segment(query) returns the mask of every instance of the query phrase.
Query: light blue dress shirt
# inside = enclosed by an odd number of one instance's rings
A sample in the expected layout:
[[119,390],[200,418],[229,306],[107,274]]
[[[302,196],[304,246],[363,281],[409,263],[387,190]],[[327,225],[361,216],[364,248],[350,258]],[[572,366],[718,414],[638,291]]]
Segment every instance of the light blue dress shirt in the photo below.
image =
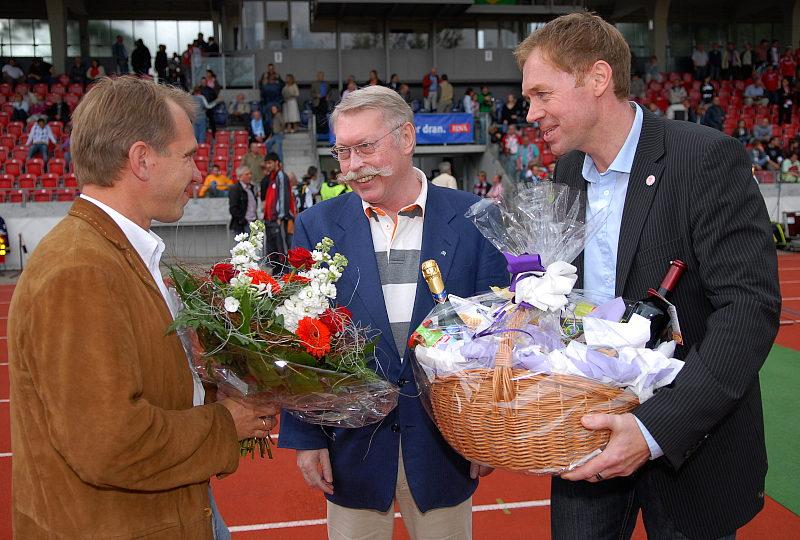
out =
[[[629,133],[623,145],[607,170],[601,173],[590,156],[586,154],[582,170],[582,175],[588,183],[587,190],[587,223],[590,236],[586,242],[584,253],[584,289],[610,299],[615,296],[617,256],[622,217],[630,174],[642,129],[643,115],[640,106],[630,103],[635,110],[635,117]],[[637,423],[648,444],[652,459],[662,456],[663,451],[644,425],[636,418]]]

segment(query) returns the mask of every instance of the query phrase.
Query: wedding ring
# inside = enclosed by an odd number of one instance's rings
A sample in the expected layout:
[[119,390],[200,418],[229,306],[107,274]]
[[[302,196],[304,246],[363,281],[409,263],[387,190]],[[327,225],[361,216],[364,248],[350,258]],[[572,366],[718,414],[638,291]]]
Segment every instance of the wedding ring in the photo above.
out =
[[603,481],[604,479],[604,478],[599,472],[595,474],[595,478],[599,481]]
[[264,431],[268,432],[269,430],[266,422],[266,418],[264,417],[259,418],[261,419],[264,427]]

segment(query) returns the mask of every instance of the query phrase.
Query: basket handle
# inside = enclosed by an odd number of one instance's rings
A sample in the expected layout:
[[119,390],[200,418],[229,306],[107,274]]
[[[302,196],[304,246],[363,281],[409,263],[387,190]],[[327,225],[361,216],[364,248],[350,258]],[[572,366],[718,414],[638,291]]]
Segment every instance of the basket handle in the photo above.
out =
[[[499,348],[495,356],[495,365],[492,379],[493,391],[493,398],[495,403],[506,402],[511,402],[516,398],[514,386],[511,380],[512,374],[512,365],[514,338],[513,333],[504,333],[500,340]],[[507,328],[512,329],[516,329],[520,328],[527,317],[526,309],[518,306],[508,321]]]

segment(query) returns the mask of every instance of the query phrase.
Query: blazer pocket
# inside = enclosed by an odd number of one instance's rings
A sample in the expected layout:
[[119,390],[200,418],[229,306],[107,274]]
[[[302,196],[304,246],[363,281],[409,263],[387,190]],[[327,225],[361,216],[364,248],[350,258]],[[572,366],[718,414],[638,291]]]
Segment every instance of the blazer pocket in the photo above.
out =
[[654,246],[650,246],[638,252],[635,259],[637,267],[645,267],[657,263],[662,263],[666,266],[671,260],[682,257],[684,238],[681,236],[661,243]]

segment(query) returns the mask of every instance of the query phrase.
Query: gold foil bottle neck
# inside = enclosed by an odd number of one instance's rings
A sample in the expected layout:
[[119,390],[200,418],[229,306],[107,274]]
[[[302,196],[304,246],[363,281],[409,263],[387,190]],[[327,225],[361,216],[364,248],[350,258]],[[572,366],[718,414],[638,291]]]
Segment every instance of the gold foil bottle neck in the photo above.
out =
[[447,298],[441,272],[437,263],[435,260],[428,260],[422,263],[421,268],[422,274],[436,302],[444,302]]

